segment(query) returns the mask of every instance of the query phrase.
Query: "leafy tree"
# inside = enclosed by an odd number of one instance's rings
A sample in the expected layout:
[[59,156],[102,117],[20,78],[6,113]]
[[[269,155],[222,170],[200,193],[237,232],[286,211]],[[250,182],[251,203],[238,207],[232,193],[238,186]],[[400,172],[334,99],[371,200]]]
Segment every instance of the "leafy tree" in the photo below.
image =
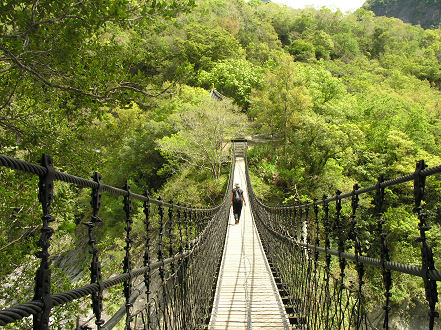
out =
[[[281,43],[276,32],[271,24],[265,16],[266,15],[258,15],[260,6],[256,8],[255,6],[250,5],[248,6],[241,7],[242,14],[240,28],[239,32],[237,37],[243,48],[247,48],[250,43],[264,43],[268,45],[271,49],[276,49],[281,48]],[[262,4],[265,6],[267,4]]]
[[330,57],[330,53],[333,51],[334,47],[334,43],[330,35],[323,31],[315,31],[315,32],[311,34],[308,38],[309,41],[314,45],[315,51],[315,55],[317,59],[329,59]]
[[246,50],[247,56],[246,54],[246,59],[250,62],[256,65],[261,66],[272,58],[273,53],[269,46],[265,43],[256,43],[252,42],[247,46]]
[[246,120],[245,116],[238,113],[238,109],[234,107],[228,99],[221,101],[214,100],[207,96],[201,103],[183,112],[172,115],[170,119],[176,131],[176,133],[158,140],[158,144],[164,156],[178,169],[182,169],[179,165],[208,170],[214,180],[220,177],[222,165],[228,158],[228,150],[226,147],[230,139],[239,136],[243,135],[246,124]]
[[284,47],[288,45],[292,42],[292,36],[291,32],[294,28],[295,20],[296,14],[295,16],[296,11],[288,7],[283,7],[278,5],[274,3],[269,3],[265,4],[261,4],[258,9],[259,16],[264,17],[269,17],[272,26],[277,34],[279,39]]
[[346,88],[342,82],[337,78],[332,76],[330,72],[318,66],[315,67],[310,66],[306,67],[303,67],[302,74],[305,80],[306,85],[310,89],[310,93],[313,99],[315,107],[318,109],[324,104],[331,101],[339,98],[343,96],[346,92]]
[[342,58],[343,61],[347,62],[351,60],[360,54],[359,46],[357,41],[351,33],[341,33],[333,36],[334,42],[334,47],[331,53],[331,58]]
[[170,128],[162,121],[155,121],[153,111],[143,112],[136,103],[132,103],[127,107],[114,109],[112,113],[107,114],[101,122],[96,122],[96,129],[94,132],[94,140],[100,143],[100,148],[98,151],[101,157],[103,169],[102,173],[103,177],[107,183],[115,186],[122,186],[128,181],[135,185],[141,191],[153,191],[159,189],[165,181],[165,177],[158,173],[165,161],[156,147],[156,140],[161,138],[170,133]]
[[[1,73],[3,106],[10,104],[14,95],[23,93],[27,88],[26,84],[46,89],[45,92],[56,90],[102,102],[135,91],[148,96],[152,93],[147,87],[144,79],[135,72],[131,72],[129,66],[120,58],[111,55],[120,45],[116,42],[102,42],[102,33],[106,32],[113,37],[112,28],[126,27],[129,23],[151,18],[158,14],[167,16],[174,15],[180,10],[187,10],[194,4],[193,0],[180,0],[147,2],[111,1],[104,5],[71,1],[54,4],[49,1],[31,2],[20,0],[0,4],[0,61],[3,67]],[[104,71],[107,74],[103,78],[99,73]]]
[[317,22],[315,20],[312,13],[310,12],[304,12],[294,18],[296,19],[295,20],[293,24],[293,30],[299,35],[307,34],[312,31],[315,30]]
[[227,31],[219,26],[209,26],[205,24],[195,23],[191,23],[185,27],[185,38],[182,40],[177,40],[179,46],[178,47],[184,59],[193,64],[196,70],[202,69],[209,70],[213,67],[215,62],[234,57],[241,57],[244,53],[243,49],[241,48],[237,39]]
[[373,36],[373,44],[371,49],[370,52],[373,57],[377,57],[377,58],[385,52],[385,48],[389,34],[384,28],[378,27],[376,27]]
[[315,59],[315,48],[313,44],[307,41],[300,39],[296,40],[294,40],[291,44],[288,49],[289,53],[294,56],[295,60],[302,61],[309,61],[313,59]]
[[263,70],[244,59],[235,59],[231,58],[217,63],[213,69],[209,72],[203,71],[200,72],[199,80],[202,85],[207,87],[212,83],[225,95],[233,98],[236,103],[244,109],[248,108],[251,99],[249,99],[252,88],[258,88],[262,85],[261,71]]
[[282,132],[284,150],[288,140],[288,131],[294,127],[300,112],[310,106],[310,98],[308,92],[302,84],[302,78],[297,75],[298,70],[297,67],[293,62],[290,56],[285,55],[279,59],[279,63],[273,68],[269,69],[265,78],[265,87],[261,90],[255,90],[252,100],[251,115],[256,118],[256,124],[271,133]]

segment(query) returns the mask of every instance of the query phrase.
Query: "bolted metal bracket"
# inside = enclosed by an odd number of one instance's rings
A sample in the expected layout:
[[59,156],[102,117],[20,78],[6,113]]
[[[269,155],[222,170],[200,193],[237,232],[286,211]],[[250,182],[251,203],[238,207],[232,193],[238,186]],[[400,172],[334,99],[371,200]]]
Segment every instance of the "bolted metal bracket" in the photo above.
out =
[[53,160],[51,156],[43,154],[41,161],[41,165],[46,168],[46,173],[40,176],[38,197],[41,204],[43,213],[42,218],[43,223],[40,240],[37,242],[37,246],[41,248],[41,251],[37,252],[36,256],[41,259],[40,266],[36,273],[34,295],[34,300],[41,300],[44,305],[42,313],[34,314],[33,325],[34,329],[39,329],[44,330],[49,329],[49,318],[53,303],[51,295],[51,270],[49,266],[49,255],[50,239],[55,230],[48,225],[56,219],[50,214],[50,208],[53,201],[53,194],[55,171],[53,167]]
[[102,185],[101,181],[102,175],[96,171],[92,177],[98,185],[97,187],[92,189],[91,198],[91,206],[93,211],[90,222],[83,224],[88,227],[89,239],[89,245],[91,248],[92,259],[90,268],[91,272],[91,283],[96,283],[100,286],[98,292],[92,293],[92,308],[96,318],[95,323],[97,325],[97,329],[99,330],[105,322],[101,318],[103,307],[103,287],[101,269],[101,265],[98,254],[98,250],[95,246],[96,242],[93,231],[96,225],[96,224],[104,222],[97,216],[101,205],[102,193]]
[[420,233],[420,237],[416,240],[422,243],[421,249],[422,265],[422,275],[424,283],[426,300],[429,302],[429,329],[433,329],[434,325],[434,319],[440,315],[435,309],[438,300],[437,285],[436,281],[429,277],[429,272],[436,269],[435,268],[432,250],[427,243],[426,233],[431,227],[426,224],[427,213],[423,213],[421,204],[424,198],[425,188],[425,181],[426,177],[421,173],[427,166],[423,159],[417,163],[414,175],[414,196],[415,206],[413,210],[417,215],[420,222],[418,225]]

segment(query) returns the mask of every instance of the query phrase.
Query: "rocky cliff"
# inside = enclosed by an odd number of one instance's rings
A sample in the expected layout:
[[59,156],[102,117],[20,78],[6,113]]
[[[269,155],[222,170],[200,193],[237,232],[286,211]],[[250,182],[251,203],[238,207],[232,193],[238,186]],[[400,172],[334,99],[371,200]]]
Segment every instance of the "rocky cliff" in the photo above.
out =
[[440,27],[441,19],[441,0],[367,0],[363,6],[363,8],[373,11],[378,16],[396,17],[406,22],[417,25],[420,25],[424,28],[435,28]]

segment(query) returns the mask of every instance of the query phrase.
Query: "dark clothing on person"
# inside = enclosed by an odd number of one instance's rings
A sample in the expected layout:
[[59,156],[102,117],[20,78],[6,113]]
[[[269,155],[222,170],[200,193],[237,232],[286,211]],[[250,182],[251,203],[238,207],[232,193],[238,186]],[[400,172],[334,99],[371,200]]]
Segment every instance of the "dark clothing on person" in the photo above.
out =
[[235,220],[239,220],[240,218],[242,207],[242,203],[240,202],[233,202],[233,212]]
[[235,220],[238,221],[240,218],[242,208],[243,204],[243,190],[239,188],[234,188],[232,191],[233,197],[232,201],[233,207],[233,212]]

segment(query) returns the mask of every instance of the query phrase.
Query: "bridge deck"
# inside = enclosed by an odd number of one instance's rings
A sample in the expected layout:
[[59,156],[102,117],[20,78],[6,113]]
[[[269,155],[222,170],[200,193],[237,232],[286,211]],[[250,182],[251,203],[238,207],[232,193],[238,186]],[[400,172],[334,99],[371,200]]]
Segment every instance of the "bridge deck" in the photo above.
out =
[[232,213],[230,213],[229,226],[227,234],[225,247],[209,328],[214,329],[289,329],[289,323],[278,291],[264,252],[249,208],[245,172],[245,166],[243,158],[237,158],[234,174],[234,183],[240,183],[240,187],[244,190],[244,194],[247,204],[243,209],[239,225],[235,225]]

